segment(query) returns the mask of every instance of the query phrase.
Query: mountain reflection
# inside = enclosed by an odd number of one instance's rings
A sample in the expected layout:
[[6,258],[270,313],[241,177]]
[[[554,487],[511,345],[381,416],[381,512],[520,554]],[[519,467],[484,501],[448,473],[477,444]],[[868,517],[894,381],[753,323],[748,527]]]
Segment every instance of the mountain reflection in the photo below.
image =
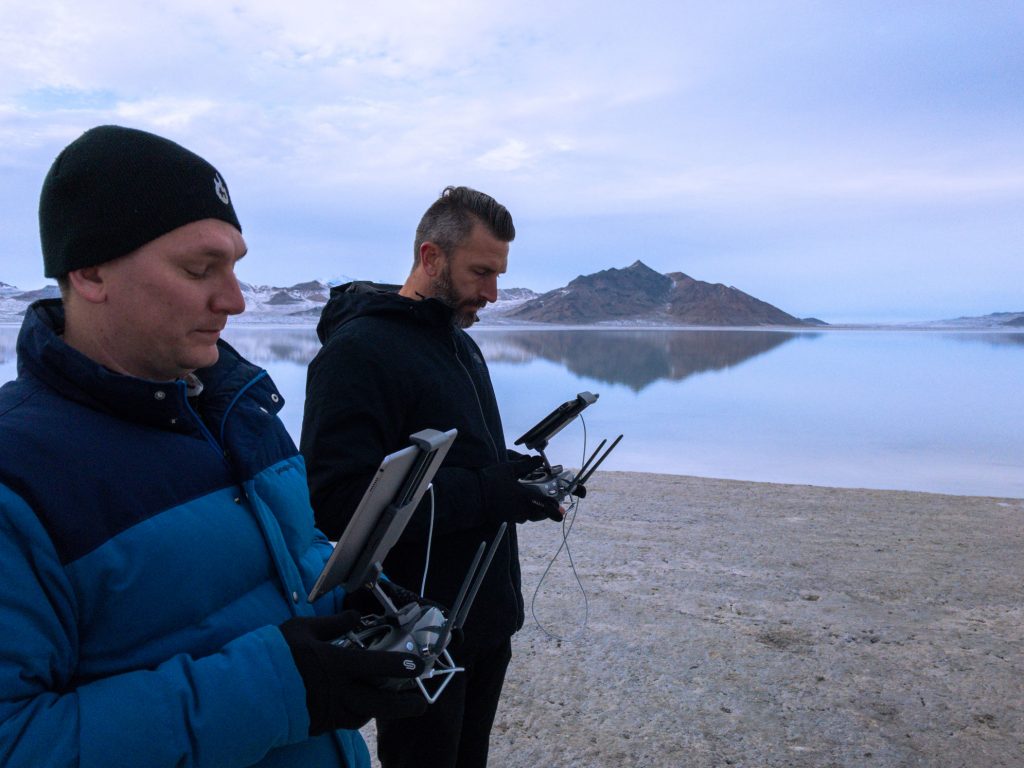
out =
[[591,330],[552,330],[548,331],[494,331],[474,332],[474,337],[490,362],[524,363],[539,357],[562,365],[576,375],[607,383],[624,384],[636,392],[659,380],[681,380],[698,373],[729,368],[773,349],[799,336],[818,336],[814,333],[762,331],[674,330],[603,331]]
[[265,367],[268,363],[289,362],[304,366],[309,363],[319,350],[321,345],[313,327],[292,328],[235,327],[228,326],[223,335],[224,339],[244,357],[255,364]]
[[[555,362],[576,375],[607,383],[624,384],[637,392],[659,380],[681,380],[698,373],[726,369],[771,350],[799,336],[818,336],[816,332],[695,330],[524,330],[511,331],[486,329],[471,332],[489,362],[523,364],[538,358]],[[264,367],[277,361],[306,366],[321,347],[313,328],[229,327],[224,335],[226,340],[248,359]]]
[[959,341],[964,342],[984,343],[988,345],[996,347],[1019,346],[1024,345],[1024,332],[1000,332],[996,333],[968,333],[946,334],[946,337]]

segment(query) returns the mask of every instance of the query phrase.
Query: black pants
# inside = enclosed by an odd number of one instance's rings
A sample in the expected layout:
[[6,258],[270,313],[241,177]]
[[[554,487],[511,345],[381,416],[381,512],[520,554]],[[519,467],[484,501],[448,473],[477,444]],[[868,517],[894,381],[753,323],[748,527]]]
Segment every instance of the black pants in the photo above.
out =
[[377,752],[382,768],[484,768],[487,762],[489,738],[511,653],[511,640],[505,639],[494,646],[471,651],[452,652],[456,665],[466,667],[466,672],[456,673],[437,701],[428,707],[426,714],[419,717],[387,721],[378,719],[377,724],[378,739]]

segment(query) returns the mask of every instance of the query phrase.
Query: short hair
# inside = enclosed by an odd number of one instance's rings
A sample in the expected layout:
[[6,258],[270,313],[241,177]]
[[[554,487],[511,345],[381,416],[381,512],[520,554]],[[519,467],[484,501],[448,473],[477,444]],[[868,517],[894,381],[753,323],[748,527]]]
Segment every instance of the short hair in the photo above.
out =
[[474,224],[482,223],[493,237],[504,242],[511,242],[515,237],[515,229],[511,215],[506,208],[489,195],[465,186],[447,186],[440,196],[426,211],[417,227],[414,248],[414,268],[418,265],[420,249],[424,242],[434,242],[444,253],[449,254],[469,237]]

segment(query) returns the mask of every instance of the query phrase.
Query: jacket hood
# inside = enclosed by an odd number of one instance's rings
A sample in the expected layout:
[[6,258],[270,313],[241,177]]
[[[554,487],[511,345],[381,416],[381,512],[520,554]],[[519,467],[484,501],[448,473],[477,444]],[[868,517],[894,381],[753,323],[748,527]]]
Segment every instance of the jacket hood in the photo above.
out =
[[322,312],[317,327],[317,335],[323,345],[337,329],[355,318],[370,315],[388,315],[400,319],[405,318],[409,321],[442,326],[451,324],[453,310],[437,299],[412,300],[399,294],[400,285],[378,284],[367,281],[354,281],[332,288],[329,299]]

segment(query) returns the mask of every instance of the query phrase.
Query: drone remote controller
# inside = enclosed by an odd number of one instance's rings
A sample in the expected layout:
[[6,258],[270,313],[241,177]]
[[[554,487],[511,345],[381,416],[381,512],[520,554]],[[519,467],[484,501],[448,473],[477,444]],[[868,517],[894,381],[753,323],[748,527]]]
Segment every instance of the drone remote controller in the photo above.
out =
[[[433,678],[435,664],[439,654],[436,650],[448,619],[439,607],[424,608],[414,602],[404,606],[393,615],[370,615],[362,617],[361,626],[334,640],[333,644],[343,647],[358,647],[374,651],[401,652],[418,655],[425,660],[425,670],[420,677]],[[382,687],[392,689],[400,689],[412,686],[415,682],[407,679],[395,678],[383,682]]]
[[[481,542],[450,612],[447,616],[440,607],[411,602],[397,609],[379,585],[380,570],[376,569],[368,586],[381,604],[384,610],[382,615],[373,614],[362,617],[361,625],[332,642],[341,647],[357,647],[375,651],[411,653],[419,656],[424,664],[424,670],[416,679],[396,678],[385,681],[381,687],[392,689],[418,688],[429,703],[435,703],[455,673],[465,671],[464,667],[458,667],[447,650],[452,634],[462,626],[506,529],[506,524],[502,523],[485,556],[485,543]],[[441,682],[432,691],[423,682],[437,677]]]
[[598,395],[588,392],[582,392],[573,400],[568,401],[559,406],[536,425],[515,441],[515,445],[524,445],[529,449],[538,451],[543,461],[543,465],[519,480],[524,489],[534,496],[545,500],[550,499],[560,502],[570,495],[583,495],[581,487],[622,439],[622,435],[618,436],[603,454],[598,456],[607,441],[603,440],[576,474],[560,465],[551,465],[544,452],[551,438],[573,420],[587,407],[597,401]]
[[554,465],[549,468],[541,467],[535,470],[525,477],[520,479],[520,482],[527,491],[542,498],[560,501],[569,493],[569,489],[573,487],[574,473],[570,470],[564,470],[561,465]]

